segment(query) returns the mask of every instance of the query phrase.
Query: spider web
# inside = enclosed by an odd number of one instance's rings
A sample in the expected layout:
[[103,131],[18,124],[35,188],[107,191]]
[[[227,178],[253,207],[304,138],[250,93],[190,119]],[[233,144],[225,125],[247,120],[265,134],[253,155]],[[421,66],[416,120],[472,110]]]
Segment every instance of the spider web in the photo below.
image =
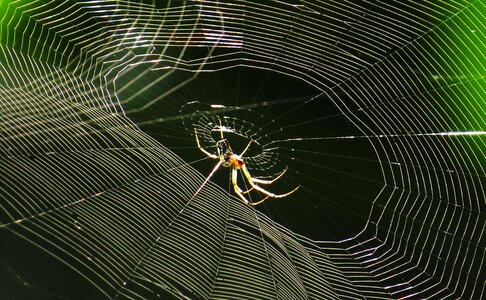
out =
[[[148,299],[349,299],[481,298],[485,291],[485,105],[485,7],[481,1],[404,2],[382,1],[18,1],[0,1],[0,160],[0,294],[2,298],[83,299],[91,298]],[[253,141],[244,158],[252,177],[271,179],[286,169],[286,174],[264,189],[282,194],[300,185],[300,189],[286,198],[270,200],[255,208],[243,204],[233,193],[227,169],[222,168],[206,181],[217,162],[198,150],[193,131],[197,128],[203,149],[216,154],[215,144],[223,133],[236,153],[241,153],[249,139]],[[263,196],[253,191],[247,195],[254,202]]]

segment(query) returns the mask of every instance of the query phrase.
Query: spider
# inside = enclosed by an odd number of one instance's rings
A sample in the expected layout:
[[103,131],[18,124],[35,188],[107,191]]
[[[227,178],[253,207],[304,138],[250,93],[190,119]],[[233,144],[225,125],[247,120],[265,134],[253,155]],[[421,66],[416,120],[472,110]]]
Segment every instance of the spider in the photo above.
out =
[[[231,181],[235,192],[245,204],[252,205],[257,205],[263,202],[269,198],[283,198],[295,192],[300,186],[298,186],[289,192],[282,194],[275,194],[268,191],[259,186],[258,184],[268,185],[274,182],[284,175],[288,168],[286,168],[277,176],[270,180],[265,180],[252,177],[245,164],[243,157],[244,154],[248,149],[252,141],[249,142],[241,154],[237,155],[232,150],[227,139],[224,138],[222,129],[221,132],[221,139],[216,144],[217,150],[217,154],[210,153],[201,146],[198,137],[197,129],[194,128],[196,142],[199,149],[207,156],[214,159],[219,159],[219,161],[213,169],[206,180],[208,180],[218,169],[221,165],[224,167],[231,168]],[[256,202],[249,202],[244,195],[254,189],[266,195],[266,197]],[[242,171],[245,177],[251,186],[252,187],[244,192],[237,184],[238,170]]]

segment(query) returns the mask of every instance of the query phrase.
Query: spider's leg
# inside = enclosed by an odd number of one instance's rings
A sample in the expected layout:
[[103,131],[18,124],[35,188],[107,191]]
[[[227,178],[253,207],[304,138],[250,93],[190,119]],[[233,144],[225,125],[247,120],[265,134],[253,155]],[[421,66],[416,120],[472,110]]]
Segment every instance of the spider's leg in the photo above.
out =
[[[251,175],[245,165],[243,165],[242,167],[243,173],[244,171],[245,176],[250,184],[254,189],[259,191],[264,194],[271,198],[282,198],[287,196],[293,193],[298,189],[301,187],[299,186],[298,186],[289,192],[288,192],[284,194],[275,194],[268,191],[264,189],[257,185],[256,181],[251,176]],[[256,203],[261,203],[261,201],[260,201]],[[263,201],[267,199],[265,197],[265,199]]]
[[[252,187],[251,187],[248,189],[243,191],[243,189],[242,191],[240,187],[240,189],[242,194],[246,194],[252,191],[253,190],[255,189]],[[241,170],[241,168],[237,169],[240,170]],[[245,188],[248,188],[246,185]],[[246,178],[246,175],[245,176]]]
[[266,196],[266,197],[256,202],[254,202],[248,203],[253,206],[260,204],[269,198],[270,198],[270,196]]
[[202,147],[201,146],[198,137],[197,129],[195,128],[194,128],[196,143],[197,141],[197,145],[200,150],[209,157],[215,159],[219,158],[218,156],[209,152]]
[[231,179],[234,190],[237,195],[241,198],[244,203],[249,204],[251,203],[244,197],[243,193],[245,193],[248,191],[243,192],[239,187],[237,184],[237,174],[238,176],[237,170],[236,168],[232,168],[231,171]]
[[240,154],[241,157],[243,157],[245,153],[248,149],[250,145],[252,142],[252,141],[251,139],[245,148]]
[[[266,185],[270,184],[274,182],[284,175],[288,168],[287,166],[279,175],[274,178],[270,180],[266,180],[250,177],[254,183],[262,184]],[[249,177],[246,175],[245,175],[245,176]]]
[[252,186],[251,188],[245,191],[242,191],[243,194],[246,194],[250,192],[254,189]]
[[201,185],[198,189],[194,194],[193,197],[197,195],[204,186],[209,180],[212,176],[218,169],[221,166],[222,162],[223,161],[219,161],[208,176]]
[[275,194],[268,191],[262,188],[256,184],[250,181],[250,183],[254,189],[255,189],[261,192],[269,197],[274,198],[283,198],[293,193],[298,189],[301,187],[299,186],[298,186],[289,192],[282,194]]

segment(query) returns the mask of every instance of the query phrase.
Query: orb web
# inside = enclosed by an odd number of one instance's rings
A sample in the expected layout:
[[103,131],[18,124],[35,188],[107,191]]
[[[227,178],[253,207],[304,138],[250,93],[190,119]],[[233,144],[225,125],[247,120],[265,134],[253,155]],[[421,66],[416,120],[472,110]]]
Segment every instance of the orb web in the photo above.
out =
[[[411,2],[323,1],[11,1],[0,2],[0,245],[0,295],[5,298],[231,299],[440,299],[479,298],[484,294],[485,218],[485,73],[484,4],[480,1]],[[215,162],[205,156],[196,145],[194,130],[199,132],[202,146],[213,154],[222,132],[237,145],[253,140],[245,161],[253,175],[269,179],[288,167],[286,175],[270,186],[278,192],[300,185],[301,189],[285,198],[250,207],[241,202],[229,187],[227,171],[206,179]]]

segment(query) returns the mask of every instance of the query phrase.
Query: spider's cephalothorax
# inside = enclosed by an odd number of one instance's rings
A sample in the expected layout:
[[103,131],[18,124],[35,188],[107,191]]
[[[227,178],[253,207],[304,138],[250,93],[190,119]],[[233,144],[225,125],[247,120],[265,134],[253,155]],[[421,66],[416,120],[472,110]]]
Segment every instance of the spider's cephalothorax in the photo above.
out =
[[227,153],[231,153],[232,155],[232,150],[227,139],[222,139],[216,143],[218,154],[219,156],[223,155]]
[[[209,152],[200,146],[197,130],[194,128],[197,145],[200,150],[209,157],[215,159],[219,159],[218,163],[214,168],[206,180],[207,181],[222,164],[225,167],[231,167],[231,179],[234,191],[241,198],[244,203],[251,205],[256,205],[264,201],[269,198],[283,198],[295,192],[300,187],[298,186],[288,193],[282,194],[274,194],[260,187],[258,184],[262,184],[267,185],[272,183],[281,177],[286,172],[287,168],[282,171],[278,176],[270,180],[265,180],[252,177],[245,164],[243,158],[244,153],[247,151],[252,141],[250,141],[240,155],[234,154],[227,139],[223,138],[223,133],[221,130],[221,139],[216,143],[217,155]],[[266,195],[266,197],[256,202],[250,202],[245,198],[244,194],[248,193],[254,189]],[[241,170],[251,187],[250,189],[243,191],[237,184],[238,170]]]

